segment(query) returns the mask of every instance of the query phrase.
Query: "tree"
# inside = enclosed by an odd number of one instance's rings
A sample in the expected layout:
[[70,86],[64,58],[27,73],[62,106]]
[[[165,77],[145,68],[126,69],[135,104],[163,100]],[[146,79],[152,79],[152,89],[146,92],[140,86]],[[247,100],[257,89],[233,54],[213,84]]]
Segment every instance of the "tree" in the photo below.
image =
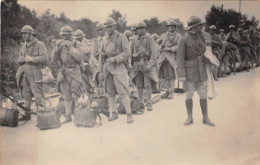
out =
[[126,26],[127,21],[126,20],[126,15],[123,16],[120,12],[116,10],[112,10],[112,14],[108,15],[111,17],[116,21],[117,25],[117,30],[122,33],[127,29]]

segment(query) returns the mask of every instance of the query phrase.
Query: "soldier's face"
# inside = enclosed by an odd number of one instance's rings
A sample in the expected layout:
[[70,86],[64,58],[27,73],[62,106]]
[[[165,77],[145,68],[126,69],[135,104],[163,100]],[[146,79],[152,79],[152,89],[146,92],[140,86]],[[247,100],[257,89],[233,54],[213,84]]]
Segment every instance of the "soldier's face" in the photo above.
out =
[[218,33],[222,36],[223,34],[224,36],[224,32],[223,32]]
[[233,27],[232,29],[231,27],[230,32],[233,33],[234,31]]
[[137,35],[141,36],[145,34],[145,28],[136,28],[137,34]]
[[210,30],[209,33],[212,34],[210,35],[215,34],[215,30]]
[[174,26],[168,26],[168,31],[173,32],[177,31],[176,30],[176,27]]
[[200,24],[201,25],[198,25],[192,28],[191,30],[197,34],[201,34],[202,32],[202,28],[204,27]]
[[81,42],[82,42],[82,37],[78,38],[77,38],[74,40]]
[[109,25],[105,27],[106,32],[110,35],[113,33],[115,28],[114,25]]
[[71,40],[72,39],[72,35],[70,34],[63,34],[62,37],[63,40]]
[[98,35],[103,36],[105,35],[105,29],[103,27],[102,29],[98,29],[97,31]]
[[22,37],[25,42],[28,42],[30,37],[30,33],[22,33]]

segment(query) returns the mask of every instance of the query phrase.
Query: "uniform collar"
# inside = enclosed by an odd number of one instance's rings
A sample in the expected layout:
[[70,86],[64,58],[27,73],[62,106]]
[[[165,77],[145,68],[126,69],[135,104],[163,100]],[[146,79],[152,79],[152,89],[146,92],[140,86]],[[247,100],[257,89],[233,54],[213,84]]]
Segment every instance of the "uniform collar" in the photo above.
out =
[[141,39],[145,39],[147,37],[147,33],[143,34],[145,35],[139,36],[137,34],[137,39],[140,40]]
[[36,44],[37,40],[36,38],[32,38],[34,39],[30,42],[26,42],[26,47],[31,47],[31,46]]

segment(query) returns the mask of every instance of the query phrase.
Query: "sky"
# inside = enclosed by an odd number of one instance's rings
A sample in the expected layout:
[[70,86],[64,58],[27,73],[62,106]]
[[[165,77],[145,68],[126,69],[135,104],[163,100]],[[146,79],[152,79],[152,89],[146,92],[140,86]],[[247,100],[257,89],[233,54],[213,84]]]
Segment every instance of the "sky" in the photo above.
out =
[[[51,13],[53,13],[58,17],[63,11],[67,17],[73,20],[77,20],[83,18],[87,18],[93,21],[97,21],[102,22],[111,14],[113,9],[120,11],[124,15],[126,15],[127,25],[131,25],[133,23],[154,17],[158,17],[160,21],[168,20],[170,18],[179,18],[184,24],[184,26],[187,26],[187,21],[189,17],[194,15],[201,17],[204,21],[206,13],[210,10],[212,5],[219,6],[224,5],[224,9],[233,9],[239,12],[239,0],[219,1],[211,1],[207,0],[195,1],[133,1],[24,1],[18,0],[18,3],[27,7],[28,8],[36,11],[38,16],[42,15],[48,8],[51,9]],[[250,19],[254,15],[260,21],[260,0],[253,1],[243,0],[241,2],[241,12],[242,14],[246,13]]]

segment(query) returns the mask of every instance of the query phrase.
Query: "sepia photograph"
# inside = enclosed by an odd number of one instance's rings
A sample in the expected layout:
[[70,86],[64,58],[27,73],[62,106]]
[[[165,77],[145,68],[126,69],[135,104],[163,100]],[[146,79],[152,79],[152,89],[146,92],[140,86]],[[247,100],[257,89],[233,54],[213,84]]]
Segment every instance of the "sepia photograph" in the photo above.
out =
[[126,1],[48,0],[1,0],[1,16],[0,93],[0,165],[260,165],[260,12],[260,0],[176,0],[168,1],[160,0]]

